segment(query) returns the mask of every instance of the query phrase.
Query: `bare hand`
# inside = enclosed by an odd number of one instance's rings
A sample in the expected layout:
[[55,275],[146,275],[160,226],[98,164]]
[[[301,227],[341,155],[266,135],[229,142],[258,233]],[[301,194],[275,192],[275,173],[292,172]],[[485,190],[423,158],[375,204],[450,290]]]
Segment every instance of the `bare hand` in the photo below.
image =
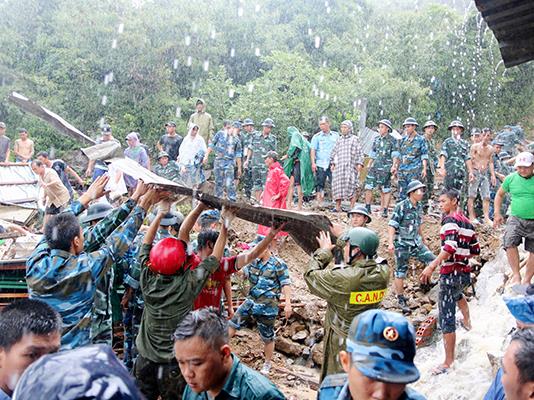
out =
[[136,201],[138,201],[140,197],[144,195],[147,191],[148,189],[148,185],[147,185],[140,179],[139,178],[137,185],[133,194],[131,198]]
[[284,309],[284,314],[286,319],[289,319],[293,313],[292,306],[290,303],[286,303]]
[[233,318],[234,314],[234,312],[233,307],[231,308],[229,308],[227,312],[228,312],[227,320],[231,320]]
[[332,172],[335,170],[335,164],[331,164],[330,168]]
[[495,176],[492,176],[491,179],[491,185],[495,187],[497,184],[497,180]]
[[312,172],[315,174],[317,170],[317,167],[315,163],[313,163],[311,164],[312,170]]
[[223,223],[226,228],[230,228],[229,227],[236,216],[235,211],[236,213],[236,208],[228,207],[224,206],[221,213],[221,219]]
[[395,250],[395,247],[393,243],[390,243],[388,246],[388,251],[390,254],[394,254]]
[[203,158],[202,164],[205,165],[208,163],[208,158],[209,160],[208,156],[207,156]]
[[426,168],[423,168],[421,175],[421,177],[424,181],[426,179],[427,173]]
[[335,246],[331,241],[331,237],[329,232],[321,231],[316,239],[321,249],[330,250],[332,250]]
[[243,164],[243,168],[246,169],[248,168],[249,162],[248,160],[245,160]]
[[425,284],[429,284],[431,280],[432,275],[434,270],[433,265],[433,263],[432,263],[426,267],[422,272],[420,276],[420,281]]
[[158,214],[163,215],[164,215],[170,212],[170,207],[171,205],[169,201],[167,200],[163,200],[159,202],[158,210]]
[[280,198],[280,194],[276,194],[278,195],[275,195],[271,197],[271,201],[273,201],[273,202],[279,199]]
[[390,171],[392,175],[395,175],[397,172],[397,168],[394,166],[392,166]]
[[504,221],[504,220],[501,214],[499,213],[495,213],[494,216],[493,226],[494,228],[498,228]]
[[100,176],[90,185],[85,194],[89,197],[90,201],[98,199],[106,194],[105,187],[109,180],[109,176],[106,174]]
[[439,169],[438,167],[438,172],[440,176],[444,178],[446,175],[446,171],[444,167],[440,167]]
[[475,177],[473,173],[471,171],[469,174],[469,181],[470,183],[474,181],[475,179]]

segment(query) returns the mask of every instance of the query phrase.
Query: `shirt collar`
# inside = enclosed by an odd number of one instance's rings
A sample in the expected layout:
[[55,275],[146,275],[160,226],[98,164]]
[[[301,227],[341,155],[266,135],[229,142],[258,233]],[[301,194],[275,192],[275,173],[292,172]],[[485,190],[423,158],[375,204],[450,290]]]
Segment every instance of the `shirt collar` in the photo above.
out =
[[67,259],[75,255],[71,253],[70,252],[58,249],[52,249],[50,253],[51,256],[56,256]]
[[241,389],[237,383],[240,380],[235,378],[238,372],[238,368],[240,367],[240,360],[236,355],[232,353],[233,362],[232,367],[223,387],[221,392],[225,392],[232,397],[239,398]]
[[10,399],[12,398],[0,388],[0,400]]

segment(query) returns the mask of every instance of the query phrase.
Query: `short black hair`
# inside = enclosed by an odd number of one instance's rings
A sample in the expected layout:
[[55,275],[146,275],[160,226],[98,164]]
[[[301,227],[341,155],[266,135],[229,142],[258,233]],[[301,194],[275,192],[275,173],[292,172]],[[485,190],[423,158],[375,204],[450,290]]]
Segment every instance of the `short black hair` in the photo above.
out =
[[48,159],[49,157],[49,156],[48,152],[44,151],[39,151],[41,152],[37,153],[37,157],[41,157],[40,156]]
[[199,233],[197,240],[197,246],[198,250],[205,249],[203,248],[207,247],[210,243],[213,247],[216,242],[219,236],[219,232],[212,230],[207,230]]
[[31,299],[23,299],[14,302],[6,306],[0,313],[0,347],[7,351],[27,334],[42,335],[47,335],[52,333],[61,331],[62,323],[60,315],[50,306],[42,301]]
[[456,200],[459,202],[461,195],[461,193],[456,189],[453,188],[449,189],[444,189],[441,193],[441,195],[445,196],[451,200],[457,199]]
[[37,159],[34,159],[31,164],[37,167],[40,167],[45,165],[39,160]]
[[214,308],[209,307],[189,312],[175,330],[173,337],[175,341],[183,341],[195,337],[199,337],[206,341],[215,351],[221,346],[229,343],[228,328],[228,321],[217,313]]
[[512,338],[512,342],[517,341],[520,345],[514,356],[514,362],[519,371],[520,383],[534,382],[534,328],[530,328],[528,329],[521,329],[515,332]]
[[78,220],[74,214],[70,212],[63,212],[59,214],[51,216],[46,225],[44,233],[47,243],[51,249],[57,249],[67,251],[71,249],[71,244],[75,237],[80,236],[80,225]]

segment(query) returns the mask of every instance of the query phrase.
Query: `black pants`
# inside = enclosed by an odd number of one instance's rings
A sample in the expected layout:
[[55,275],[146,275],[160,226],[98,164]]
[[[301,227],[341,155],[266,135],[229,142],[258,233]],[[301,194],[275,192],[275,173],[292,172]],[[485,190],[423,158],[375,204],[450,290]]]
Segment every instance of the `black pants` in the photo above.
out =
[[135,362],[134,369],[134,373],[137,385],[147,400],[157,400],[161,395],[161,400],[181,400],[186,384],[178,365],[177,361],[173,360],[167,363],[158,363],[151,361],[139,354]]

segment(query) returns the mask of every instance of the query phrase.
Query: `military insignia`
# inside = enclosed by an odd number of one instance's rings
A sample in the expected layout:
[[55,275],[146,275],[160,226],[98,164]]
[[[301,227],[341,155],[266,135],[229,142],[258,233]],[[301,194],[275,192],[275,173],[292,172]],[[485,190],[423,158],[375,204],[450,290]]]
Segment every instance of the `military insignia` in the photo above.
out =
[[387,326],[383,331],[383,335],[386,340],[391,341],[395,341],[398,339],[399,335],[397,329],[391,326]]

